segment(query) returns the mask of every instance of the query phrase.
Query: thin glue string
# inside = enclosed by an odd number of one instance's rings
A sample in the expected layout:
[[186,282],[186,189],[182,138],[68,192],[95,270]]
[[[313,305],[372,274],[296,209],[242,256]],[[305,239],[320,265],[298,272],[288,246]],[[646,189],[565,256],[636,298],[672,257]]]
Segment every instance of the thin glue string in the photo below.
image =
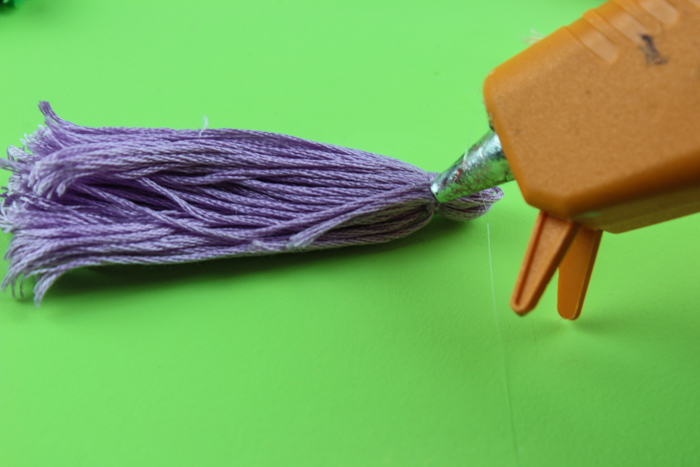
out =
[[208,128],[209,122],[208,117],[204,114],[201,122],[202,126],[198,134],[198,137],[201,137],[204,131]]
[[[488,212],[486,213],[487,233],[487,238],[489,257],[490,274],[492,290],[492,295],[494,314],[499,350],[502,367],[504,386],[507,402],[514,451],[515,453],[516,465],[520,466],[519,450],[515,425],[514,420],[511,395],[506,362],[505,357],[505,352],[501,332],[500,324],[497,311],[495,292],[495,284],[493,271],[492,250],[490,236],[490,221]],[[482,201],[485,203],[482,196]]]

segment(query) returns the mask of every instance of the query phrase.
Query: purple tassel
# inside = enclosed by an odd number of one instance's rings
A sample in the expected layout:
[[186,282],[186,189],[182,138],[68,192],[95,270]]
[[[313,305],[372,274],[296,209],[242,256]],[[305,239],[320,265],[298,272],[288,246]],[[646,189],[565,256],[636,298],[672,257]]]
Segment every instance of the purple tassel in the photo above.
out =
[[59,118],[47,102],[39,103],[46,123],[24,141],[26,148],[9,147],[7,160],[0,160],[0,166],[14,172],[1,195],[0,228],[14,235],[5,256],[10,266],[1,287],[15,290],[17,282],[36,275],[34,295],[37,306],[50,286],[65,272],[80,267],[113,264],[157,264],[187,262],[223,257],[286,252],[386,242],[407,235],[427,224],[435,211],[453,220],[470,220],[483,214],[503,195],[499,187],[438,205],[428,187],[435,176],[402,161],[361,151],[267,132],[228,129],[186,130],[139,128],[91,128],[78,126]]

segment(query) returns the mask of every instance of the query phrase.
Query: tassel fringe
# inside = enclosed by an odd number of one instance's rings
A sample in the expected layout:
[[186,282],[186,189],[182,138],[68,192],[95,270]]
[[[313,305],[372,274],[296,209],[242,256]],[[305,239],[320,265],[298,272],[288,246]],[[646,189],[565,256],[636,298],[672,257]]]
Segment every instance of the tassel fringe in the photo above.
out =
[[299,251],[385,242],[406,236],[427,224],[435,212],[458,221],[474,219],[488,211],[493,203],[502,197],[502,190],[495,188],[439,205],[430,192],[430,183],[435,176],[402,161],[361,151],[273,133],[228,129],[184,130],[140,128],[92,128],[77,126],[58,117],[46,101],[39,106],[45,117],[45,125],[25,139],[23,148],[9,147],[7,160],[0,159],[0,167],[13,172],[0,200],[0,228],[14,235],[4,258],[9,261],[8,272],[0,287],[14,291],[25,279],[35,276],[34,298],[37,306],[53,282],[73,268],[111,264],[159,264],[198,261],[214,258]]

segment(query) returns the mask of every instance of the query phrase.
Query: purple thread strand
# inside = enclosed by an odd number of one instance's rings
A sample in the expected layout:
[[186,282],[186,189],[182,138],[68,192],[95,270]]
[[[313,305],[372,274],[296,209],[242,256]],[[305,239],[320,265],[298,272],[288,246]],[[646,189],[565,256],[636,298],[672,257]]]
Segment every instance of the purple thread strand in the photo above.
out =
[[39,104],[46,123],[24,141],[25,148],[10,147],[0,167],[12,171],[8,186],[1,194],[0,228],[14,235],[4,258],[10,263],[1,288],[14,290],[28,278],[35,276],[34,298],[37,306],[49,288],[61,275],[75,268],[112,264],[160,264],[197,261],[221,257],[266,254],[387,242],[410,234],[428,223],[435,211],[453,220],[469,220],[483,215],[503,194],[498,187],[439,205],[430,192],[430,181],[436,176],[402,161],[366,152],[273,133],[236,129],[180,130],[161,128],[86,128],[60,119],[46,101]]

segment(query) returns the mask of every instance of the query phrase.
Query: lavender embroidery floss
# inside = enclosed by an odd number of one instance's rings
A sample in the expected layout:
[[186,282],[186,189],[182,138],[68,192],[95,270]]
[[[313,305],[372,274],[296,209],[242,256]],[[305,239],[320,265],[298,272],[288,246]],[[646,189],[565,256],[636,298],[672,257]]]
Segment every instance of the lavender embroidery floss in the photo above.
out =
[[0,166],[13,172],[1,195],[0,228],[14,235],[5,256],[10,266],[1,287],[14,289],[26,279],[35,275],[34,300],[38,306],[47,290],[61,275],[74,268],[112,264],[160,264],[197,261],[221,257],[301,251],[385,242],[406,236],[427,224],[435,212],[457,221],[473,219],[487,212],[503,193],[498,187],[438,205],[429,188],[435,175],[393,158],[274,133],[229,129],[181,130],[156,128],[82,127],[59,118],[46,101],[39,104],[46,123],[24,141],[25,148],[9,147],[7,160],[0,159]]

